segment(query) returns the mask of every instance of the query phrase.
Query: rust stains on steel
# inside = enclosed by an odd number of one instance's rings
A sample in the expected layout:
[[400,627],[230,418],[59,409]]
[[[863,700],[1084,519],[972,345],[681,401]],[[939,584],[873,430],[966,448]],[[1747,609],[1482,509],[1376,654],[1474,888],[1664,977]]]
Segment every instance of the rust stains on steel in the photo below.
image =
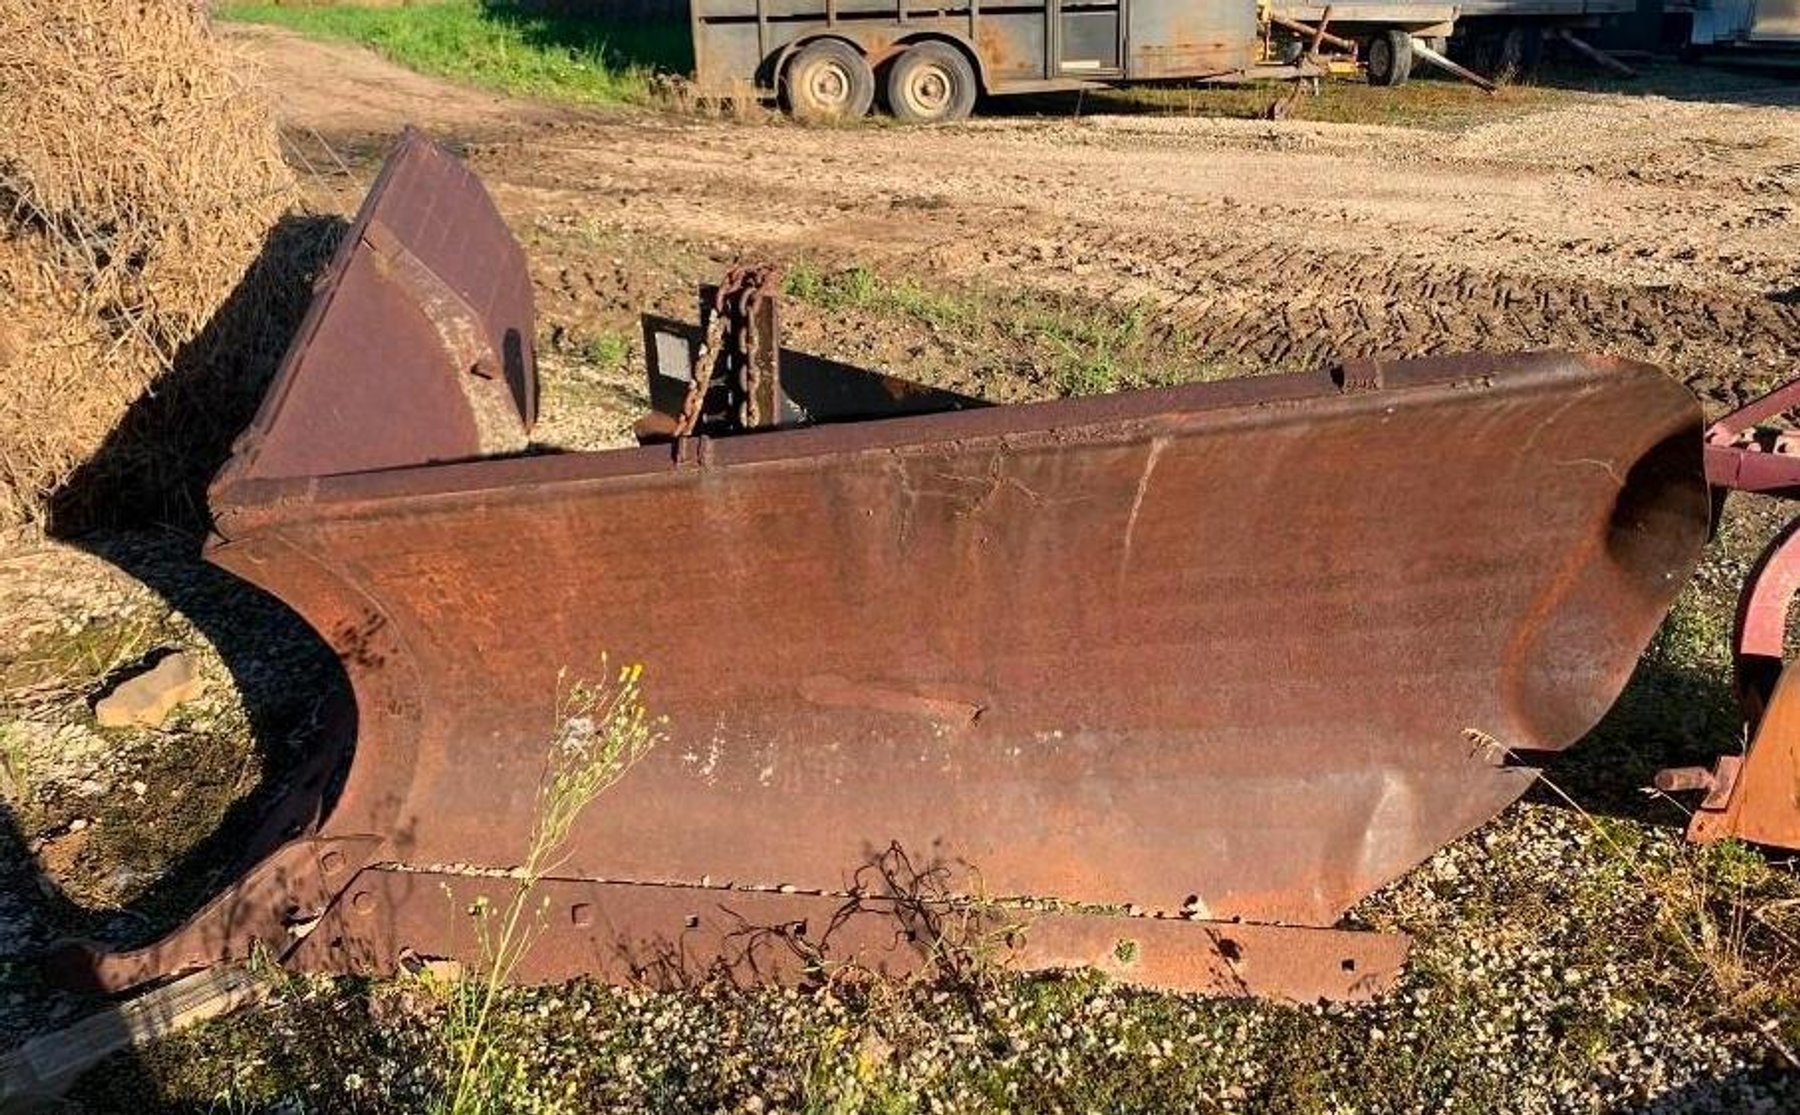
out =
[[220,489],[245,481],[388,469],[523,450],[537,404],[532,351],[532,294],[524,257],[476,177],[448,153],[410,132],[375,181],[369,198],[340,246],[261,409],[214,484]]
[[[952,908],[980,892],[1050,899],[1005,959],[1023,970],[1089,963],[1153,986],[1306,999],[1376,994],[1393,980],[1406,940],[1332,929],[1348,906],[1495,814],[1535,777],[1466,744],[1471,727],[1527,752],[1570,745],[1609,707],[1696,561],[1709,520],[1696,402],[1648,365],[1556,354],[1431,359],[1003,408],[884,388],[807,392],[807,358],[781,351],[781,425],[736,435],[731,421],[670,441],[614,452],[493,456],[465,377],[506,383],[520,429],[533,417],[529,284],[520,255],[475,179],[438,147],[409,132],[383,172],[262,412],[210,492],[218,530],[208,558],[286,600],[337,649],[357,696],[353,763],[322,818],[163,943],[93,961],[88,977],[113,988],[264,945],[302,968],[389,970],[404,952],[464,954],[431,864],[505,869],[523,854],[559,674],[612,653],[645,663],[647,700],[670,720],[669,739],[578,824],[548,896],[565,915],[531,974],[653,980],[721,965],[744,978],[805,978],[786,925],[814,944],[848,907],[831,958],[901,972],[918,964],[905,921],[861,884],[879,849],[909,848],[948,874],[927,908]],[[869,397],[945,412],[866,417]],[[368,253],[399,249],[434,275],[376,265]],[[687,391],[677,385],[658,428],[671,429]],[[1080,911],[1135,906],[1146,918]]]
[[679,411],[660,431],[656,424],[640,426],[640,433],[656,433],[662,437],[687,437],[700,430],[709,395],[720,395],[718,408],[726,412],[722,419],[741,429],[777,426],[781,418],[775,294],[780,284],[779,269],[767,265],[732,268],[724,283],[703,300],[703,340],[694,348],[686,391]]
[[[1092,968],[1139,986],[1229,996],[1255,995],[1304,1001],[1369,999],[1389,988],[1400,973],[1410,942],[1402,935],[1047,910],[960,907],[893,896],[845,896],[553,879],[541,882],[537,892],[549,916],[517,974],[529,981],[558,982],[584,976],[671,990],[721,976],[733,982],[797,984],[851,968],[884,976],[914,975],[966,949],[965,962],[1002,964],[1021,973]],[[298,970],[392,974],[411,956],[471,957],[473,942],[443,908],[447,889],[461,902],[506,902],[505,882],[432,872],[366,871],[295,949],[289,963]]]

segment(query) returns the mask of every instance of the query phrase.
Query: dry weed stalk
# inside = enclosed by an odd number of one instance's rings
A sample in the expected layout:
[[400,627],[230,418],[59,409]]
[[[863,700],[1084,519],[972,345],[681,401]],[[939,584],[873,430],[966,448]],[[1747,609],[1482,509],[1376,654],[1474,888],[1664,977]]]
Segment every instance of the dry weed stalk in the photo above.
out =
[[513,875],[512,892],[499,907],[481,895],[469,908],[481,960],[473,973],[451,986],[445,1040],[456,1063],[453,1088],[434,1109],[448,1115],[483,1115],[510,1110],[505,1091],[515,1076],[509,1055],[492,1031],[500,990],[510,982],[542,934],[543,903],[531,903],[536,886],[565,864],[570,836],[582,813],[663,739],[663,722],[648,715],[640,689],[643,666],[632,663],[610,676],[603,656],[600,683],[574,682],[559,699],[556,734],[549,747],[525,861]]

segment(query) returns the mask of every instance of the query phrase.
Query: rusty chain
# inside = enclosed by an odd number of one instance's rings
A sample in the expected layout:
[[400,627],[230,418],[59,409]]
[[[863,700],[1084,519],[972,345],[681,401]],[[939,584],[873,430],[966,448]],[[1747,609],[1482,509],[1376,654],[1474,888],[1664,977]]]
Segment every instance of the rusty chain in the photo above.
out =
[[761,376],[752,359],[754,313],[765,292],[778,282],[779,272],[774,264],[733,266],[715,294],[707,314],[704,334],[693,360],[689,387],[673,432],[674,437],[690,436],[699,425],[706,397],[719,374],[721,362],[726,365],[727,374],[740,373],[743,398],[738,417],[742,427],[757,426],[762,416],[755,398]]

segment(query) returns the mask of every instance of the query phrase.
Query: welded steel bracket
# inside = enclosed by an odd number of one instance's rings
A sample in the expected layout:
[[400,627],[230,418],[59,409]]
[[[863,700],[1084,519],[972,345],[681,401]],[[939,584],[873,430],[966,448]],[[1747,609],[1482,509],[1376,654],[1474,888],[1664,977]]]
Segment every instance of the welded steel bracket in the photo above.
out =
[[[1698,843],[1731,837],[1783,848],[1800,849],[1800,670],[1793,669],[1786,652],[1789,617],[1800,588],[1800,520],[1794,521],[1773,540],[1758,561],[1741,592],[1733,638],[1734,682],[1744,715],[1746,747],[1742,753],[1721,756],[1713,768],[1691,767],[1661,771],[1654,784],[1665,793],[1704,791],[1690,821],[1687,836]],[[1754,492],[1794,499],[1800,498],[1800,435],[1793,420],[1800,411],[1800,379],[1781,386],[1710,425],[1706,437],[1706,475],[1721,497],[1728,491]]]
[[123,990],[222,962],[283,958],[332,906],[343,886],[367,864],[384,842],[378,837],[307,837],[285,845],[173,932],[142,948],[114,952],[78,941],[63,945],[53,963],[65,983],[97,990]]
[[700,327],[651,315],[642,319],[651,409],[635,426],[640,444],[658,444],[689,437],[725,437],[753,431],[948,412],[987,406],[977,398],[782,348],[779,302],[780,271],[767,265],[733,268],[721,285],[703,285],[699,292]]

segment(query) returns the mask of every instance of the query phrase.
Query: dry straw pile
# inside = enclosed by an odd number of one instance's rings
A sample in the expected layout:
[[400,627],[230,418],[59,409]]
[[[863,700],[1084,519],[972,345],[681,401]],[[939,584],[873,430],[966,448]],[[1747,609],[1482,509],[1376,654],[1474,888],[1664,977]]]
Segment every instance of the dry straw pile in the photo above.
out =
[[196,0],[5,0],[0,5],[0,524],[44,520],[78,474],[87,518],[177,516],[190,507],[194,475],[239,421],[291,328],[296,296],[321,250],[316,224],[310,237],[273,235],[299,197],[267,102],[246,81],[240,61],[213,35]]

